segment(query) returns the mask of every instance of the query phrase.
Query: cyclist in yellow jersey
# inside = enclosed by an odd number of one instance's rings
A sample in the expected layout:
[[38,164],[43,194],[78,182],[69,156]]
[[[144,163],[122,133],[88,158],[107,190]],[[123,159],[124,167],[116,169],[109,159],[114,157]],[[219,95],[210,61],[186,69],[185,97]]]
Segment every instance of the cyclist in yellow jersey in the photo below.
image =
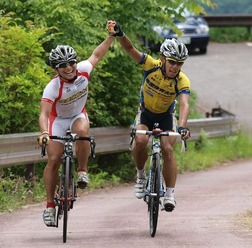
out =
[[[110,35],[118,37],[121,45],[131,58],[137,62],[142,66],[144,72],[140,94],[140,107],[134,123],[136,129],[152,130],[154,123],[159,123],[159,128],[165,131],[177,131],[182,134],[183,139],[188,139],[190,136],[190,130],[186,127],[189,111],[190,81],[187,76],[180,70],[188,56],[188,52],[186,46],[182,43],[175,39],[166,39],[160,47],[160,59],[155,59],[148,55],[137,50],[119,26],[115,21],[111,20],[107,22],[107,29]],[[167,211],[171,211],[176,207],[176,202],[174,198],[174,194],[177,175],[177,164],[173,152],[173,148],[176,142],[176,138],[167,136],[161,139],[162,150],[164,163],[163,166],[163,175],[166,185],[166,191],[163,204]],[[133,149],[133,155],[137,171],[137,180],[135,186],[135,196],[140,199],[144,197],[144,193],[146,184],[146,177],[144,167],[148,157],[147,149],[148,141],[148,136],[142,135],[136,135],[135,140],[135,145]],[[174,110],[175,98],[179,103],[179,111],[178,130],[175,119]]]

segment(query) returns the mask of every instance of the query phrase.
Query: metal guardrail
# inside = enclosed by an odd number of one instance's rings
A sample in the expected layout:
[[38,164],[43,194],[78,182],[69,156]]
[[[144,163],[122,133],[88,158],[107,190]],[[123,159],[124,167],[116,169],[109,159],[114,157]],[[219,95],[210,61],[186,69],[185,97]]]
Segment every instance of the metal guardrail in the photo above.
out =
[[210,27],[228,27],[235,26],[252,27],[252,15],[244,14],[243,15],[239,14],[226,14],[224,15],[208,15],[204,16],[204,18],[207,22]]
[[[33,133],[28,133],[14,134],[0,135],[0,168],[13,166],[16,165],[22,165],[46,161],[46,157],[42,158],[40,156],[41,150],[37,143],[38,132]],[[114,153],[128,150],[130,138],[130,127],[103,127],[99,128],[90,128],[90,135],[94,136],[96,141],[96,153],[99,154]],[[190,140],[198,140],[202,131],[210,138],[220,137],[229,135],[233,135],[237,133],[239,129],[238,123],[236,121],[234,116],[229,116],[225,117],[218,117],[199,119],[194,119],[188,120],[188,126],[191,132],[191,136]]]

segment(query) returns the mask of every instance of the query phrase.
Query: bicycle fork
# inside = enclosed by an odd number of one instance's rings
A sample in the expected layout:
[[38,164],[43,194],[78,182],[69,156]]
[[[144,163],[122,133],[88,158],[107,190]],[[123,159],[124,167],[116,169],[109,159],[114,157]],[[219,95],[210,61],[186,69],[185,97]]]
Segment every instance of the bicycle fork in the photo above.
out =
[[[155,173],[155,169],[157,168],[154,168],[152,163],[151,162],[150,167],[149,174],[147,183],[146,187],[146,191],[144,199],[144,201],[148,204],[150,197],[157,197],[157,193],[151,191],[150,181],[152,180],[153,173]],[[159,197],[164,197],[165,193],[165,186],[162,172],[161,170],[160,177],[159,193]],[[160,199],[159,202],[161,206],[161,210],[164,210],[163,202]],[[162,164],[160,164],[160,169],[162,169]],[[152,158],[149,160],[152,161]]]

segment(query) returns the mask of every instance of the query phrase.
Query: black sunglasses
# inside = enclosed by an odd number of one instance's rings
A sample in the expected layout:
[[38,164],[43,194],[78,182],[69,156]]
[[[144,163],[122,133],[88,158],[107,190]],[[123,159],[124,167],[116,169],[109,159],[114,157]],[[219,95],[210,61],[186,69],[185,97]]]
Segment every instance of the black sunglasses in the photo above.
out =
[[66,68],[69,64],[69,66],[73,66],[77,61],[75,60],[69,60],[71,61],[64,62],[59,64],[54,67],[57,68]]
[[185,63],[182,61],[178,61],[168,58],[165,59],[169,62],[170,65],[176,65],[181,66]]

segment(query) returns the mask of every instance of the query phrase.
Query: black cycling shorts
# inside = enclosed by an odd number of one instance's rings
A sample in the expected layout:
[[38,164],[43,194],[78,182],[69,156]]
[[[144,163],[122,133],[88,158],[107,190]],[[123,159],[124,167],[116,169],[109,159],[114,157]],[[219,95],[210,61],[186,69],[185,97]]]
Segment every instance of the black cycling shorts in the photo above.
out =
[[172,111],[168,111],[164,113],[159,114],[153,113],[146,109],[143,109],[142,107],[139,118],[140,123],[137,124],[143,124],[147,126],[149,130],[152,130],[153,128],[155,123],[159,123],[159,128],[164,131],[170,131],[174,130],[174,118],[175,118],[173,113],[170,112]]

